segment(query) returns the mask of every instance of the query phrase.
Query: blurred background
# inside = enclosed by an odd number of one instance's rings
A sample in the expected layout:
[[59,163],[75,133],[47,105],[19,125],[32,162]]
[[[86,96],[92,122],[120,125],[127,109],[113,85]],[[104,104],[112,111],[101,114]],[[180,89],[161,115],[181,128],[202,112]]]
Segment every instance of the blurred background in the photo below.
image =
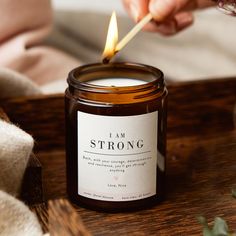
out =
[[[75,67],[85,64],[101,62],[101,58],[106,39],[107,31],[111,14],[114,9],[118,16],[119,39],[125,36],[135,25],[133,20],[129,18],[122,5],[122,0],[52,0],[53,12],[53,20],[49,0],[22,0],[21,2],[12,0],[6,1],[0,0],[1,6],[0,11],[1,15],[0,28],[0,66],[9,68],[26,76],[37,84],[45,92],[63,92],[66,87],[66,78],[69,71]],[[230,77],[236,75],[236,17],[224,15],[215,8],[206,10],[195,13],[195,21],[192,26],[172,37],[165,37],[158,34],[141,31],[132,41],[115,56],[114,61],[136,62],[155,66],[163,71],[167,82],[176,82]]]
[[85,0],[52,0],[53,4],[56,9],[60,9],[85,10],[104,12],[111,12],[112,10],[116,10],[117,12],[122,13],[124,14],[125,12],[122,6],[122,2],[119,0],[101,0],[97,1]]
[[[118,56],[115,60],[125,60],[148,64],[161,68],[164,72],[169,80],[180,81],[213,78],[219,78],[228,76],[232,76],[236,74],[236,47],[234,46],[236,38],[236,18],[225,15],[213,8],[195,13],[195,22],[193,26],[173,37],[164,37],[154,33],[140,32],[127,46]],[[118,14],[119,38],[122,38],[134,25],[133,21],[128,18],[120,0],[113,1],[109,0],[91,1],[93,0],[53,0],[53,5],[56,12],[56,21],[58,25],[63,25],[83,41],[83,49],[88,45],[87,52],[85,49],[85,55],[80,49],[80,58],[85,63],[99,60],[105,41],[106,33],[110,15],[114,9]]]

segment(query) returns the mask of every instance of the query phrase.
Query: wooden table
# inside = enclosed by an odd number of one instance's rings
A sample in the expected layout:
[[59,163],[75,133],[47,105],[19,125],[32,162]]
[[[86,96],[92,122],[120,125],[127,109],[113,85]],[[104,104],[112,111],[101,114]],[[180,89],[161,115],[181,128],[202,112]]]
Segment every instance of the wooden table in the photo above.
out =
[[[236,133],[235,129],[236,121],[236,78],[200,81],[186,83],[172,84],[168,86],[169,94],[167,176],[166,183],[167,196],[164,202],[150,209],[129,213],[110,214],[97,212],[78,207],[77,209],[88,229],[95,235],[107,236],[112,235],[201,235],[201,225],[196,221],[196,216],[205,215],[211,223],[215,216],[224,217],[232,230],[236,230],[236,202],[231,195],[231,188],[236,186]],[[43,166],[44,195],[46,199],[66,197],[64,137],[64,104],[63,95],[57,95],[5,100],[1,105],[10,117],[10,119],[22,128],[33,135],[36,141],[35,150],[36,155],[40,160]],[[45,222],[45,205],[33,207],[41,219]]]

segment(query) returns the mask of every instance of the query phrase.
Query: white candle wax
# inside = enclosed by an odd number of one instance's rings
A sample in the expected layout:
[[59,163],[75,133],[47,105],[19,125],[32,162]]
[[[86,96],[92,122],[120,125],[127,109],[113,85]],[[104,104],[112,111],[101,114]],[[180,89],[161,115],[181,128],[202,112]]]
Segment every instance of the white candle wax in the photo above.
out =
[[99,86],[118,87],[124,87],[133,86],[142,85],[147,83],[146,81],[130,78],[100,78],[102,79],[97,79],[89,81],[87,83]]

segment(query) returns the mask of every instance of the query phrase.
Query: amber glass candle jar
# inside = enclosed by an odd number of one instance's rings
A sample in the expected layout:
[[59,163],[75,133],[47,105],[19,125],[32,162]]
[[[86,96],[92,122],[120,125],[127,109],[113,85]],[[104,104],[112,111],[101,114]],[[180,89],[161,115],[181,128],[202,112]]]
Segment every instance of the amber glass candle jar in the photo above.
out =
[[73,202],[91,209],[107,211],[122,211],[143,208],[151,205],[163,199],[165,186],[164,182],[165,170],[166,142],[167,102],[167,90],[164,83],[163,74],[160,70],[146,65],[126,63],[111,63],[106,65],[102,64],[92,64],[79,67],[70,72],[68,78],[69,86],[66,91],[65,100],[66,128],[67,187],[68,195]]

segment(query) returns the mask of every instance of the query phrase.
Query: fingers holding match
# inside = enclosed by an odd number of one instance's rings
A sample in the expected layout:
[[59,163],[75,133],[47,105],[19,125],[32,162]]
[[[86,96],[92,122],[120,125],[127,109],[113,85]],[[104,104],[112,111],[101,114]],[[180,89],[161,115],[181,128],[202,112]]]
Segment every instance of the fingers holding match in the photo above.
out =
[[143,17],[149,13],[151,13],[153,17],[152,21],[144,27],[145,30],[154,32],[158,32],[164,35],[172,35],[176,33],[181,31],[189,26],[193,23],[194,19],[192,11],[198,8],[202,8],[214,5],[213,1],[207,0],[123,0],[125,7],[132,18],[133,18],[135,22],[139,22]]

